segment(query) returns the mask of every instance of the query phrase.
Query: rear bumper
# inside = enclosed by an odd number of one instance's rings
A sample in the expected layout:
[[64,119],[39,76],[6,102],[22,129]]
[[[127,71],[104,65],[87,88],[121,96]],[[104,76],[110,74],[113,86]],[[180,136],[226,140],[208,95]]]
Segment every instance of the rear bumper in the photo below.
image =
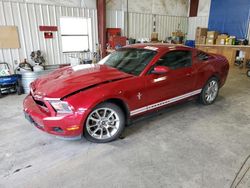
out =
[[76,137],[79,138],[82,134],[83,130],[83,126],[85,114],[74,113],[61,116],[51,116],[50,112],[44,110],[43,108],[36,104],[31,95],[28,95],[24,100],[23,104],[25,117],[29,122],[39,129],[50,134],[56,135],[65,138],[72,138]]

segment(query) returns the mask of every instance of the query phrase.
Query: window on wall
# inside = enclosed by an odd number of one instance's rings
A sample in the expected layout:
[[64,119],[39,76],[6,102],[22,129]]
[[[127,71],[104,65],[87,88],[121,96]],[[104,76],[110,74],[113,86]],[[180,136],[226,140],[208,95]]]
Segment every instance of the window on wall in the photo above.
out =
[[92,37],[91,34],[91,19],[89,18],[68,17],[61,17],[60,20],[61,37],[62,43],[62,51],[65,52],[78,52],[89,51],[91,48]]

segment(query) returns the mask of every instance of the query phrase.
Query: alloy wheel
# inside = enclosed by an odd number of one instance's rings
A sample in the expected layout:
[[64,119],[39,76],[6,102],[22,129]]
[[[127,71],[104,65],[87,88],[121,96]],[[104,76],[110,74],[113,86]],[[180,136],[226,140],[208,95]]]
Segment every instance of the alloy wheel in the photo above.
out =
[[219,87],[218,86],[218,82],[216,80],[212,80],[208,83],[205,93],[205,99],[208,103],[212,103],[215,99],[217,96]]
[[120,120],[118,115],[117,112],[110,108],[106,108],[102,107],[104,108],[99,108],[95,110],[89,115],[87,120],[86,123],[86,128],[90,136],[91,136],[96,139],[101,140],[107,139],[112,137],[116,134],[119,129],[120,125]]

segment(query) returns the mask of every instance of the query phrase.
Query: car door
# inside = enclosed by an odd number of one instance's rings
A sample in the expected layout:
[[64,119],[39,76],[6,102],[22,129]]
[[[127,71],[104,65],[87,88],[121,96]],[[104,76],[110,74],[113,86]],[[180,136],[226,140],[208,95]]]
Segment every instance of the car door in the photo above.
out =
[[[192,64],[192,51],[184,50],[174,50],[169,52],[168,52],[161,57],[159,59],[152,67],[148,73],[145,77],[146,92],[146,96],[148,104],[153,105],[153,107],[157,107],[157,103],[161,102],[161,106],[167,103],[176,102],[183,99],[188,96],[193,94],[194,86],[196,77],[195,70]],[[161,74],[154,74],[152,71],[155,66],[166,66],[170,69],[167,73]],[[165,100],[171,100],[169,101],[162,102]]]

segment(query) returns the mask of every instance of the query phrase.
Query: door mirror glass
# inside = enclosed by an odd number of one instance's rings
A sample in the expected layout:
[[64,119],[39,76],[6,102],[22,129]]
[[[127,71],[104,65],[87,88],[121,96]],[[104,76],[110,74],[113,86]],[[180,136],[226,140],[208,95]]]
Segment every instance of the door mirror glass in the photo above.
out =
[[164,74],[169,72],[170,70],[168,67],[164,66],[158,66],[154,67],[154,69],[152,71],[153,74]]

